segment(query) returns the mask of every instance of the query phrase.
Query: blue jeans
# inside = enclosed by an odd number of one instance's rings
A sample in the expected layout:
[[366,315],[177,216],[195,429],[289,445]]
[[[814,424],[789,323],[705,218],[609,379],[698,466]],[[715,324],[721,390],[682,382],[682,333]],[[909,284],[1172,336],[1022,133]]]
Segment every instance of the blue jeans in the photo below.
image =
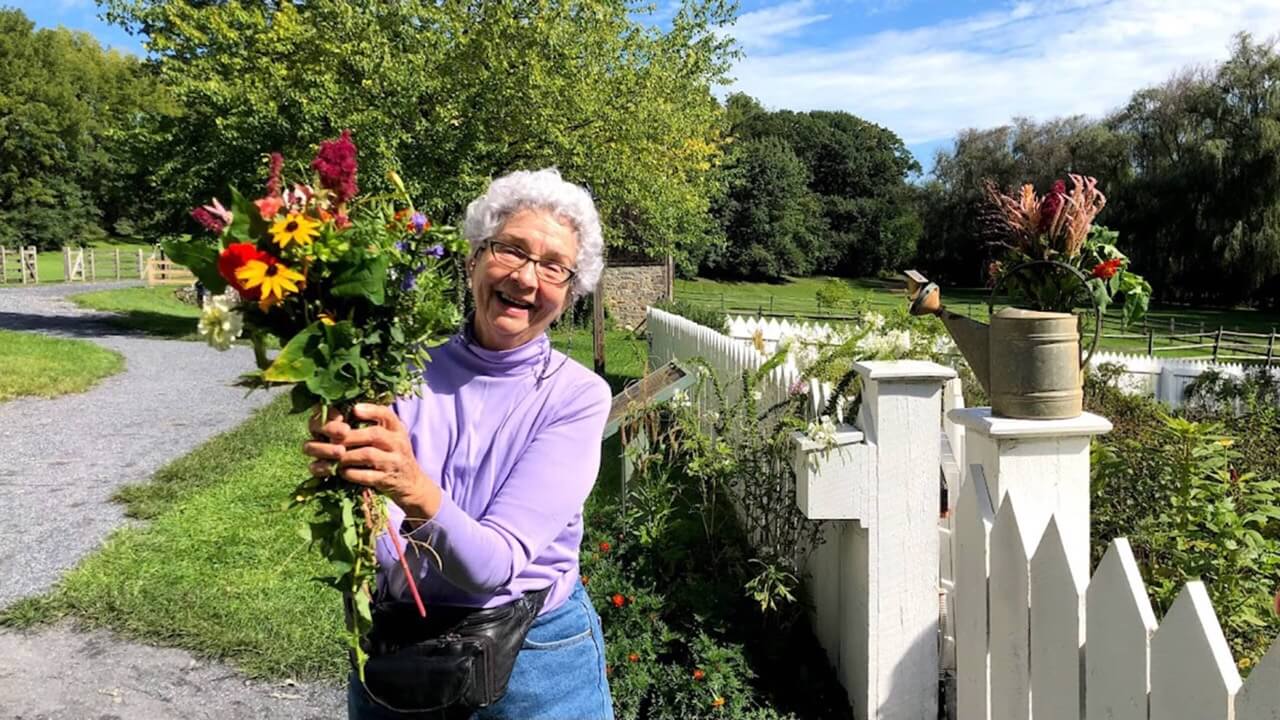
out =
[[[604,644],[601,621],[580,583],[567,600],[559,607],[538,617],[533,624],[515,663],[506,693],[500,701],[469,716],[469,720],[613,720],[614,716],[605,668]],[[349,720],[467,720],[467,713],[403,714],[386,709],[369,699],[353,673],[348,690]]]

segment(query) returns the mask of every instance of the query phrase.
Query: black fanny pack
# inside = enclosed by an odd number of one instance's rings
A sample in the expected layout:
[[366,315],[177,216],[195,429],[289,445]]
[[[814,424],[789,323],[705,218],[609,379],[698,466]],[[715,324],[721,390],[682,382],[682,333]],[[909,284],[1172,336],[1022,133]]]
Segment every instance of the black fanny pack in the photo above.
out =
[[551,588],[528,594],[506,605],[487,609],[434,605],[428,606],[426,619],[420,617],[414,603],[386,602],[373,605],[373,628],[366,640],[365,690],[376,703],[399,712],[426,712],[452,708],[483,708],[497,702],[505,694],[516,657]]

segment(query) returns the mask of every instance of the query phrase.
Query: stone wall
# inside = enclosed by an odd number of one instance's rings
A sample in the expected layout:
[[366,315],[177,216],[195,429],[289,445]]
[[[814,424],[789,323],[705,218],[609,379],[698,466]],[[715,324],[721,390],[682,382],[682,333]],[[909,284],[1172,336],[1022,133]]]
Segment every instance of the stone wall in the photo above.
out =
[[644,319],[647,306],[667,298],[668,286],[667,267],[663,265],[622,265],[618,266],[606,266],[602,281],[606,308],[616,325],[636,326]]

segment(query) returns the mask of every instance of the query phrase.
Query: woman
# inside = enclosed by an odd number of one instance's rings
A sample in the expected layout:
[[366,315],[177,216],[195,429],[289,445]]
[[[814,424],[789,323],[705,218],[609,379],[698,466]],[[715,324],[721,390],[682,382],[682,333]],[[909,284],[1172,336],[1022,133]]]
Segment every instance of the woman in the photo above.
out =
[[[549,170],[512,173],[494,181],[483,196],[468,205],[463,231],[472,246],[467,268],[475,312],[460,334],[431,351],[422,397],[401,398],[392,408],[360,404],[353,409],[356,419],[377,424],[355,430],[339,415],[312,431],[316,439],[303,447],[317,475],[336,469],[348,481],[377,489],[392,500],[390,524],[405,540],[429,544],[433,552],[408,552],[429,617],[433,605],[496,608],[526,597],[543,597],[542,605],[517,656],[505,696],[473,716],[482,720],[552,718],[559,720],[612,718],[600,621],[580,582],[578,552],[583,533],[582,508],[598,473],[601,436],[610,405],[610,389],[603,380],[551,347],[545,330],[575,299],[591,291],[603,270],[603,245],[598,214],[588,193]],[[379,540],[379,596],[405,600],[411,597],[388,536]],[[458,715],[411,715],[388,711],[354,677],[348,694],[351,718],[454,717]]]

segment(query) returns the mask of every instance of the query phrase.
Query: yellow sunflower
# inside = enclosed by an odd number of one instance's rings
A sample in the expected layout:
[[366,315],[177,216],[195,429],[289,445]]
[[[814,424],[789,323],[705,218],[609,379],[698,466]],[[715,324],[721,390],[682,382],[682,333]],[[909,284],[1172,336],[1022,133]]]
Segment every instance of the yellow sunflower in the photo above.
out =
[[269,229],[274,241],[280,248],[284,249],[291,243],[302,245],[309,245],[318,234],[319,223],[298,212],[292,212],[278,221]]
[[264,262],[260,260],[250,260],[236,271],[236,277],[243,283],[245,290],[260,289],[260,304],[267,307],[283,299],[285,295],[299,291],[298,283],[304,280],[303,275],[277,262]]

